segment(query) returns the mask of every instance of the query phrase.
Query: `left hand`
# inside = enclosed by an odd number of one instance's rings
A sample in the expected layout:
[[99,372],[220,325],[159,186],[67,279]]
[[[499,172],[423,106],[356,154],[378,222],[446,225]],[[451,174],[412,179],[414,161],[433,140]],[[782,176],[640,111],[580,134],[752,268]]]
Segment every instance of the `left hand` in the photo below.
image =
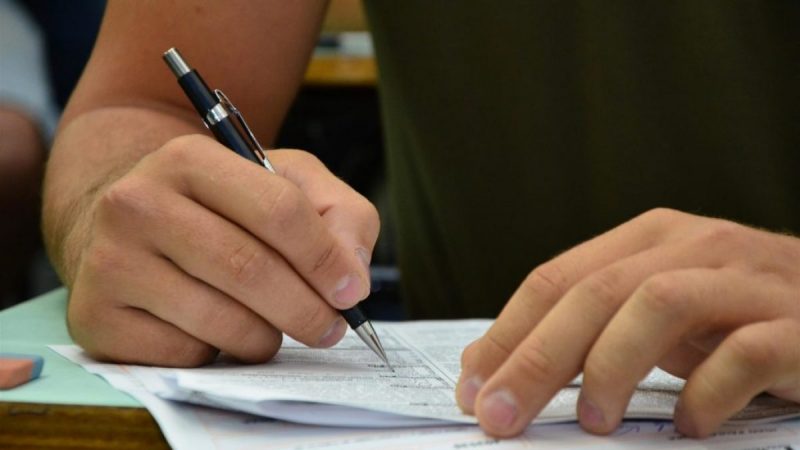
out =
[[655,365],[687,380],[673,415],[679,432],[695,437],[705,437],[762,391],[800,403],[800,239],[750,228],[724,220],[695,216],[671,210],[655,209],[572,249],[535,269],[522,284],[487,333],[465,349],[462,358],[462,371],[456,395],[462,410],[476,415],[483,429],[492,436],[507,437],[520,433],[562,387],[583,371],[583,383],[578,405],[579,422],[587,431],[607,435],[619,425],[636,386]]

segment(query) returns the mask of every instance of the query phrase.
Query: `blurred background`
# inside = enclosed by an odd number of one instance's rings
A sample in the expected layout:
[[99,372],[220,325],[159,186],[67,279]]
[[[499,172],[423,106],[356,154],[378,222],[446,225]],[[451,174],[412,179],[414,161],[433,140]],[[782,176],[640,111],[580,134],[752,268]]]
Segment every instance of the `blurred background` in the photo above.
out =
[[[40,189],[44,165],[58,116],[69,98],[91,51],[105,6],[105,0],[83,0],[76,2],[41,0],[0,0],[0,218],[0,310],[58,287],[60,282],[49,264],[43,248],[39,229]],[[383,229],[373,259],[373,296],[363,307],[373,319],[397,319],[403,316],[397,293],[397,273],[385,190],[382,139],[376,83],[377,75],[371,42],[360,0],[332,0],[316,51],[307,70],[304,84],[287,116],[275,146],[305,149],[317,155],[333,172],[375,203],[381,213]]]

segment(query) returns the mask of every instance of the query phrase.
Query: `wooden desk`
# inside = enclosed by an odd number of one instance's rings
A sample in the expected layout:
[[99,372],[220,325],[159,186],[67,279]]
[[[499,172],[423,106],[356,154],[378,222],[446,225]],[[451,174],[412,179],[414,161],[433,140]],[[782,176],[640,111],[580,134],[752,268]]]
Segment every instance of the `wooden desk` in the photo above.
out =
[[50,344],[71,344],[65,323],[66,291],[61,289],[0,312],[0,351],[35,354],[42,356],[45,362],[40,378],[14,389],[0,392],[0,449],[92,448],[99,449],[161,449],[169,447],[156,422],[140,403],[127,395],[116,390],[103,380],[61,357],[46,347]]
[[166,449],[170,448],[155,421],[145,408],[137,407],[110,407],[75,405],[62,405],[10,402],[0,402],[0,449],[57,449],[80,448],[113,449]]

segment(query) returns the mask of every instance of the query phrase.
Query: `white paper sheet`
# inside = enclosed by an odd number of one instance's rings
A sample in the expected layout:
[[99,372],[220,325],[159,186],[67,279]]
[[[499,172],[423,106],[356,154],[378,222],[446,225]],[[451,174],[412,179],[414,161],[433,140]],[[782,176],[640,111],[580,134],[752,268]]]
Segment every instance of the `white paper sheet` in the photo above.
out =
[[[85,357],[77,346],[53,346],[54,350],[108,380],[113,385],[143,402],[159,423],[172,446],[194,450],[238,448],[311,449],[419,448],[424,449],[510,448],[539,449],[564,448],[578,449],[631,448],[790,448],[794,444],[800,450],[800,420],[769,424],[728,425],[713,437],[703,441],[688,440],[675,433],[670,422],[626,421],[611,438],[587,435],[575,424],[533,425],[517,440],[499,441],[486,437],[476,426],[467,424],[442,426],[442,421],[471,422],[475,419],[460,413],[453,399],[453,389],[458,376],[460,350],[486,329],[490,321],[450,321],[446,322],[409,322],[398,324],[375,324],[397,372],[390,372],[352,335],[334,349],[310,349],[289,340],[272,363],[244,367],[223,362],[206,368],[182,370],[97,363]],[[670,418],[682,381],[663,372],[654,372],[642,383],[629,408],[629,416]],[[769,398],[749,407],[741,416],[748,420],[770,420],[799,414],[800,410],[795,404]],[[574,420],[578,387],[565,388],[541,415],[545,421]],[[170,398],[288,419],[302,423],[336,424],[340,427],[302,425],[164,400]]]
[[[459,373],[461,352],[466,345],[484,333],[492,321],[486,320],[464,320],[460,321],[429,321],[375,324],[396,372],[389,371],[352,332],[333,349],[312,349],[287,338],[279,354],[267,364],[248,366],[219,364],[205,368],[160,372],[171,388],[157,392],[161,397],[236,410],[302,423],[336,426],[392,426],[433,425],[445,422],[476,423],[475,418],[462,413],[455,403],[454,392]],[[648,419],[670,419],[679,393],[683,386],[683,380],[656,369],[640,384],[629,405],[625,418]],[[800,416],[800,405],[766,396],[757,399],[731,421],[773,420]],[[580,376],[557,395],[536,419],[536,423],[552,423],[576,420],[576,405],[580,383]],[[381,414],[368,414],[364,410],[374,411]],[[348,414],[342,406],[352,408]]]
[[[129,393],[144,404],[159,424],[170,445],[177,450],[240,450],[244,449],[287,450],[396,450],[404,449],[433,450],[495,449],[500,450],[554,450],[558,449],[583,450],[640,449],[745,450],[764,449],[800,450],[800,420],[761,425],[727,425],[710,438],[700,441],[688,439],[675,432],[671,423],[660,421],[626,421],[609,437],[600,437],[586,434],[575,423],[542,425],[532,425],[518,438],[500,441],[486,436],[476,425],[458,425],[415,428],[338,428],[293,424],[256,416],[161,399],[147,390],[141,379],[132,374],[130,366],[97,363],[85,357],[80,349],[74,346],[53,346],[59,353],[104,378],[117,388]],[[148,382],[157,382],[158,376]]]

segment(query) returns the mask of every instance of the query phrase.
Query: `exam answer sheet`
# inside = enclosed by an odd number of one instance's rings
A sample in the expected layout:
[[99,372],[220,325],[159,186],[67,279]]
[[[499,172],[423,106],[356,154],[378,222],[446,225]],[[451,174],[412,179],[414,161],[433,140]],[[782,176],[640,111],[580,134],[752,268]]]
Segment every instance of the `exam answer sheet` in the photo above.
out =
[[[375,443],[388,439],[412,439],[418,435],[442,443],[442,449],[463,438],[481,436],[473,417],[462,414],[455,404],[453,393],[459,370],[461,349],[486,331],[491,322],[486,320],[374,323],[396,372],[389,371],[352,332],[336,347],[329,349],[310,349],[288,338],[276,357],[267,364],[244,366],[222,360],[211,366],[195,369],[171,369],[101,364],[85,359],[77,347],[60,347],[56,350],[104,377],[117,387],[132,393],[153,411],[152,405],[172,411],[190,411],[193,416],[220,415],[224,417],[242,417],[238,414],[210,410],[171,401],[175,400],[239,411],[302,424],[325,425],[329,427],[311,427],[248,417],[256,426],[245,426],[236,419],[220,419],[219,425],[236,429],[279,428],[276,436],[300,430],[307,436],[321,434],[323,442],[343,435]],[[758,428],[760,422],[800,416],[800,405],[762,396],[737,415],[736,420],[747,425],[732,433],[739,443],[746,437],[779,435],[782,442],[797,444],[800,424],[797,420]],[[625,418],[669,419],[683,381],[660,371],[655,371],[639,385]],[[558,394],[537,419],[539,423],[574,421],[580,378]],[[581,448],[601,448],[572,424],[534,428],[538,446],[508,448],[540,448],[542,436],[554,426],[566,434],[593,446]],[[668,422],[642,422],[634,426],[637,435],[672,436],[672,443],[679,443]],[[138,395],[123,386],[137,384]],[[183,417],[184,428],[193,426]],[[156,416],[166,433],[168,427]],[[716,448],[691,446],[675,448]],[[564,448],[580,448],[569,444]]]
[[[457,321],[424,321],[375,324],[395,371],[390,371],[351,331],[340,344],[330,349],[312,349],[288,338],[275,358],[267,364],[248,366],[221,363],[207,368],[168,371],[160,375],[166,386],[154,393],[165,398],[225,408],[302,423],[339,426],[401,426],[446,423],[476,423],[475,417],[462,414],[455,401],[454,392],[460,369],[460,355],[465,346],[483,334],[491,324],[491,320],[461,320]],[[630,403],[626,417],[641,419],[670,419],[684,381],[655,369],[639,386]],[[731,421],[755,421],[800,416],[800,405],[772,397],[759,397]],[[558,393],[535,420],[540,423],[576,421],[576,406],[580,383],[579,378]]]

